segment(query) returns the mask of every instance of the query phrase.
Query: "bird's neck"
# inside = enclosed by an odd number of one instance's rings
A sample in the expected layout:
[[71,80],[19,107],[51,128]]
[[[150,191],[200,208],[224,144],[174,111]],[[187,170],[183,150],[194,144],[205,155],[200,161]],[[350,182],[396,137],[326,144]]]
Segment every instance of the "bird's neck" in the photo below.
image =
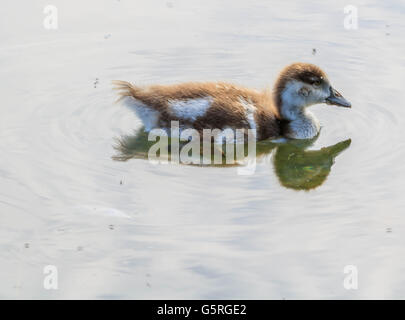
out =
[[315,137],[318,133],[320,129],[320,125],[319,122],[314,115],[303,107],[296,106],[287,104],[283,104],[280,109],[282,120],[285,120],[287,123],[284,130],[283,135],[289,138],[300,139],[309,139]]

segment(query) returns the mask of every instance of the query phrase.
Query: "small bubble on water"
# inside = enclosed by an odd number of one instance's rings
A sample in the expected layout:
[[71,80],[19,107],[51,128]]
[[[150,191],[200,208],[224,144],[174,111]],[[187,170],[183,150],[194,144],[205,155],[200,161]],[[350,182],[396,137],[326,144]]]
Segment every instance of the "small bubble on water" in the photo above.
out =
[[114,225],[110,224],[109,227],[110,230],[114,230]]
[[388,233],[392,233],[392,228],[388,227],[387,229],[386,227],[386,232]]
[[30,244],[29,243],[25,243],[24,246],[25,248],[29,248],[30,246]]

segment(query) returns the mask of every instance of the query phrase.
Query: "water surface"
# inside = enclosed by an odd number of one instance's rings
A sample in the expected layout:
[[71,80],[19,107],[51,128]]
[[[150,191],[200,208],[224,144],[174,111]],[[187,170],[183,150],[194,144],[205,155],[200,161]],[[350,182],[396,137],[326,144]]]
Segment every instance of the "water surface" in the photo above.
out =
[[[54,2],[59,14],[59,30],[46,30],[43,26],[45,1],[7,1],[0,15],[0,77],[1,89],[0,146],[0,298],[132,298],[136,299],[181,298],[195,299],[216,298],[284,299],[329,298],[403,298],[405,290],[404,230],[404,125],[403,86],[405,79],[404,43],[403,38],[405,5],[399,1],[354,1],[359,13],[359,29],[347,31],[343,26],[345,1],[326,3],[322,1],[197,1],[85,1]],[[354,106],[350,110],[321,105],[311,108],[323,125],[319,137],[309,145],[268,145],[263,147],[254,175],[238,175],[236,167],[208,167],[177,165],[154,165],[141,157],[130,157],[125,161],[114,161],[116,138],[132,135],[141,123],[130,110],[116,104],[110,81],[118,79],[142,84],[221,80],[258,88],[271,86],[280,68],[294,61],[314,62],[327,72],[333,84]],[[359,290],[346,290],[343,286],[345,265],[356,265],[359,273]],[[45,290],[43,269],[47,264],[58,267],[58,290]]]

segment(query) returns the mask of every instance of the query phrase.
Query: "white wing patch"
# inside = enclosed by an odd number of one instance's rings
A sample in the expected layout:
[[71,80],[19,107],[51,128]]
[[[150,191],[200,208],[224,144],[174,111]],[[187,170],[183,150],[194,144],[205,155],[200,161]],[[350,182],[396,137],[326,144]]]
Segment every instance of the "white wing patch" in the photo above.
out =
[[199,117],[204,115],[212,103],[212,97],[207,97],[205,98],[199,98],[183,100],[169,100],[169,110],[177,117],[181,119],[185,119],[195,121]]
[[158,125],[159,116],[159,112],[148,107],[140,101],[132,97],[127,97],[123,99],[123,103],[137,114],[137,115],[141,120],[145,128],[145,131],[148,132],[157,127]]
[[250,101],[246,101],[244,98],[240,97],[239,96],[239,100],[241,104],[245,110],[246,116],[246,120],[248,121],[250,128],[250,129],[254,130],[255,135],[256,134],[257,126],[254,117],[255,111],[256,113],[256,108],[254,104]]

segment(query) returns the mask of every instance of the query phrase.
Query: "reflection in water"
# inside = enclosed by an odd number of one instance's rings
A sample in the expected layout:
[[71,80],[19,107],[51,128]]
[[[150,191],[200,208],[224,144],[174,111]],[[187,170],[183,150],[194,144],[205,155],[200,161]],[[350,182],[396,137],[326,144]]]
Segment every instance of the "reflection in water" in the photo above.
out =
[[326,179],[330,172],[336,156],[350,146],[352,139],[348,139],[330,146],[322,148],[319,150],[305,150],[310,146],[305,143],[295,143],[295,141],[278,146],[274,156],[274,169],[282,185],[288,188],[299,190],[306,190],[313,189],[321,185]]
[[[336,156],[349,147],[351,143],[351,138],[327,147],[322,148],[319,150],[306,150],[315,142],[316,138],[309,140],[289,140],[284,143],[275,143],[271,141],[261,141],[256,144],[256,158],[259,160],[264,158],[274,150],[273,159],[274,170],[280,182],[284,187],[297,190],[308,190],[316,188],[322,184],[326,179],[330,172]],[[114,147],[118,153],[112,159],[119,161],[126,161],[134,158],[147,159],[149,148],[157,142],[155,141],[148,141],[148,133],[140,130],[133,135],[123,136],[117,139],[117,143]],[[223,151],[223,163],[218,165],[209,165],[212,166],[236,166],[225,164],[226,155]],[[170,156],[170,143],[169,145],[169,158]]]

